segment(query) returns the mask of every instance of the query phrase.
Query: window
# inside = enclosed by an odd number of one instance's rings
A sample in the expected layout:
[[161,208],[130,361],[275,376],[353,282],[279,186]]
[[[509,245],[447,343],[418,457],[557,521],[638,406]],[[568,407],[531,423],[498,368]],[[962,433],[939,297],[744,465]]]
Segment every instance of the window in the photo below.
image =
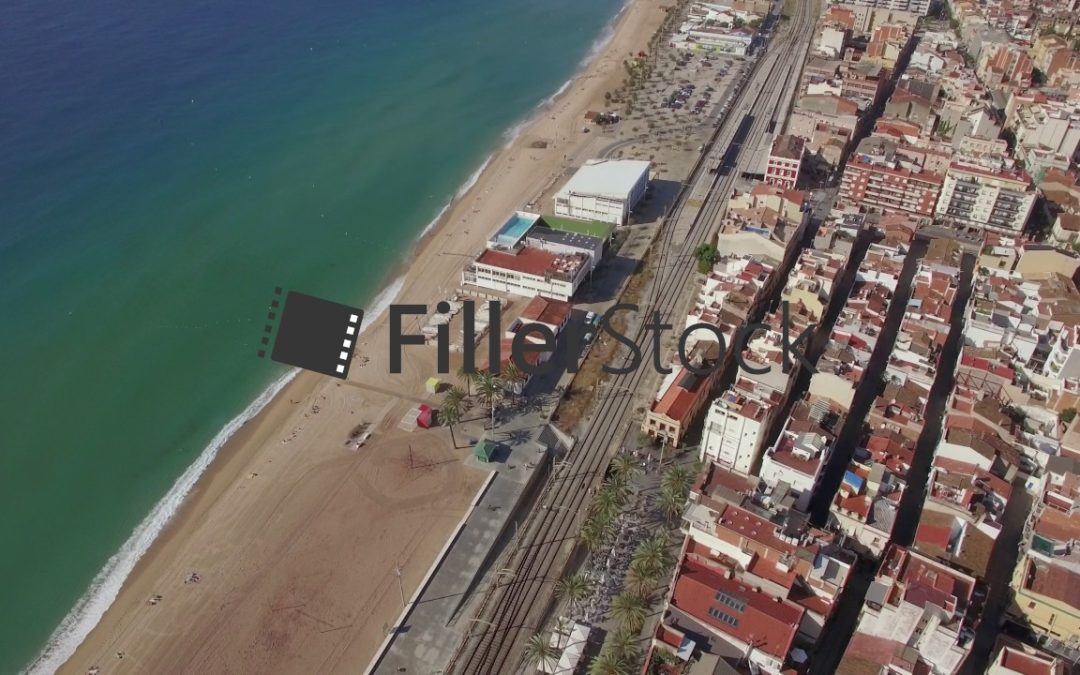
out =
[[745,611],[746,603],[722,592],[716,592],[715,600],[741,613],[741,612]]
[[733,627],[737,627],[739,623],[737,619],[715,608],[709,608],[708,612],[710,616],[720,621]]

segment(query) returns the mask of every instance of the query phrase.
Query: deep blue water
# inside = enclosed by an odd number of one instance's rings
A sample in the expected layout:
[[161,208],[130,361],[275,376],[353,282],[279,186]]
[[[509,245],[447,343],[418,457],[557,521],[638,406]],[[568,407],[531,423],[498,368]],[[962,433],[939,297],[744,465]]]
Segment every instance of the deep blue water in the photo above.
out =
[[0,609],[0,672],[16,672],[34,658],[104,565],[216,433],[285,370],[254,356],[268,293],[279,284],[347,302],[371,300],[399,256],[509,129],[571,76],[622,0],[416,0],[217,2],[190,0],[74,2],[16,0],[0,11],[0,411]]

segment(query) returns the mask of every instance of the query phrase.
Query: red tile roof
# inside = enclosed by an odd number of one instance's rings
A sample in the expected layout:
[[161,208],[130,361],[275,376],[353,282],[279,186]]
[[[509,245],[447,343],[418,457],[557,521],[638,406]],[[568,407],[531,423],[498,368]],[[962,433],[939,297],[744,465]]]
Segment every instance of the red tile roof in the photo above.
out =
[[[500,341],[500,370],[505,369],[508,365],[512,363],[513,339],[504,337]],[[539,364],[543,352],[535,351],[525,351],[522,355],[524,361],[529,364],[534,366]],[[485,358],[484,370],[491,371],[491,364],[490,359]]]
[[1026,675],[1053,675],[1056,671],[1052,658],[1047,655],[1040,658],[1009,647],[1004,647],[996,664],[1009,670]]
[[[789,601],[773,597],[738,580],[712,570],[692,560],[684,560],[672,595],[671,604],[701,622],[779,659],[785,660],[806,610]],[[742,611],[716,599],[720,592],[739,605]],[[734,625],[711,614],[710,609],[721,612],[734,620]]]
[[1074,608],[1080,609],[1080,574],[1062,566],[1053,564],[1031,563],[1033,573],[1029,587],[1034,592],[1061,601]]
[[[696,376],[680,367],[680,372],[676,374],[676,378],[660,400],[654,404],[652,411],[657,414],[662,415],[679,422],[686,422],[688,417],[698,406],[708,394],[708,385],[710,378],[703,376]],[[690,383],[689,388],[683,386]]]
[[568,265],[574,270],[584,264],[584,257],[556,255],[538,248],[527,246],[519,250],[516,254],[487,249],[476,259],[477,263],[517,272],[539,276],[543,276],[547,273],[555,273],[563,271],[562,266]]
[[784,553],[795,553],[796,546],[776,536],[777,526],[769,521],[741,508],[728,504],[717,516],[717,529],[725,529],[747,539],[752,540],[769,548]]
[[573,307],[571,303],[547,298],[543,296],[538,295],[533,297],[523,310],[520,316],[522,321],[543,323],[548,325],[561,326],[565,324],[571,313]]
[[1053,508],[1046,508],[1040,516],[1034,527],[1035,532],[1050,539],[1060,542],[1066,542],[1074,540],[1080,540],[1080,514],[1069,515]]
[[944,550],[948,550],[951,536],[951,528],[947,526],[937,526],[922,522],[918,527],[915,539],[917,543],[931,545],[940,548]]

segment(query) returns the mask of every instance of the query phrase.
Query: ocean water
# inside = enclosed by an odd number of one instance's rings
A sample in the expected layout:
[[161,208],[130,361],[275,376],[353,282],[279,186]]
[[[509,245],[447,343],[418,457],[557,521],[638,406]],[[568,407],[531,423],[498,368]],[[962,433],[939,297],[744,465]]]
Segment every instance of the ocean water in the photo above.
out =
[[289,371],[255,355],[270,292],[278,285],[369,307],[396,261],[508,132],[572,75],[622,4],[622,0],[329,0],[94,2],[8,0],[0,23],[0,564],[0,673],[17,672],[32,663],[53,636],[52,653],[37,669],[48,672],[101,610],[129,566],[175,506],[161,499],[182,494],[230,423]]

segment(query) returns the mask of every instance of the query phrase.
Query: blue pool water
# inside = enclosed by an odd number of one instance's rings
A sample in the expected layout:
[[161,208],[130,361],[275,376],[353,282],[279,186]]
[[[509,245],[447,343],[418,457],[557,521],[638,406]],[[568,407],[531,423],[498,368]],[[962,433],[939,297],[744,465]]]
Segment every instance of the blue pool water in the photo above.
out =
[[518,244],[536,221],[538,217],[534,215],[526,215],[520,212],[516,212],[500,229],[496,235],[496,241],[500,246],[512,247]]

